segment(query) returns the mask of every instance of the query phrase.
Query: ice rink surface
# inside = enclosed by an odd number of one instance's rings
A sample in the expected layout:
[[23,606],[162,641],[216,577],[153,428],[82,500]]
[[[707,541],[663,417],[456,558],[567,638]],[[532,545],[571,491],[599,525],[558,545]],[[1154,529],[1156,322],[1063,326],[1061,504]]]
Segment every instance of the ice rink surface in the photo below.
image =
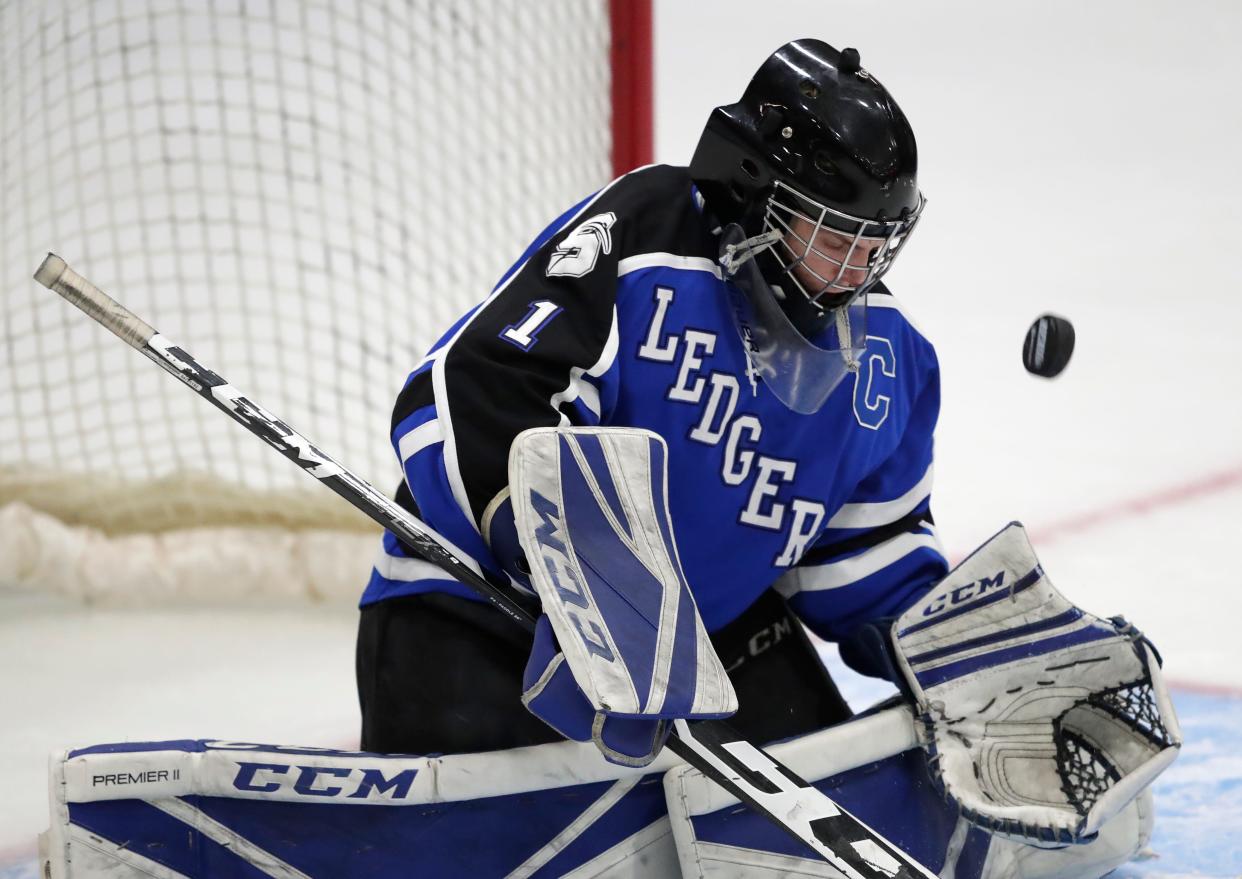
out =
[[[1242,591],[1232,550],[1242,544],[1242,297],[1242,218],[1242,113],[1238,108],[1242,6],[1228,0],[1043,2],[769,2],[762,4],[657,2],[658,161],[686,163],[710,107],[734,100],[761,59],[787,39],[809,35],[861,49],[862,62],[894,92],[919,135],[921,184],[930,202],[919,230],[888,279],[940,352],[944,388],[933,510],[949,553],[959,558],[1013,518],[1026,523],[1049,577],[1073,600],[1099,615],[1125,614],[1161,648],[1187,738],[1182,756],[1159,781],[1153,857],[1123,868],[1122,877],[1240,876],[1242,811]],[[188,736],[342,747],[356,744],[356,706],[352,676],[353,609],[347,606],[160,609],[87,608],[43,597],[0,592],[0,769],[8,791],[0,803],[0,876],[32,875],[33,835],[46,825],[46,753],[75,744]],[[1028,323],[1045,310],[1069,316],[1077,326],[1078,348],[1064,376],[1049,382],[1024,373],[1018,352]],[[875,684],[851,679],[846,694],[864,702],[876,694]]]

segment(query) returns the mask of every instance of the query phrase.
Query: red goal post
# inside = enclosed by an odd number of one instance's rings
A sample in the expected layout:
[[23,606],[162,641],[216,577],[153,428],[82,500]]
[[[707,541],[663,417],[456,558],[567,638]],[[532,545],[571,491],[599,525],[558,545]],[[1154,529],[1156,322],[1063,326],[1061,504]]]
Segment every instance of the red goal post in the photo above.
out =
[[343,594],[362,587],[375,533],[351,509],[291,469],[36,285],[29,277],[48,249],[61,253],[106,288],[125,289],[135,308],[195,347],[378,485],[395,488],[400,475],[387,435],[390,408],[407,372],[436,337],[485,293],[535,232],[563,209],[618,174],[652,160],[651,0],[467,0],[206,4],[180,0],[55,0],[0,5],[0,174],[4,365],[0,372],[0,583],[143,601],[150,595]]

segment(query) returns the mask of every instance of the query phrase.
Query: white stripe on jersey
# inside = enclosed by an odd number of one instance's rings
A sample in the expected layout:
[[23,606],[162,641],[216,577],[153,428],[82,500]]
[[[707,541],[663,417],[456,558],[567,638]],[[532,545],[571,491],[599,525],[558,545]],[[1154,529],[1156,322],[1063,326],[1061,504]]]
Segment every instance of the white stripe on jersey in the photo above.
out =
[[[381,548],[373,562],[375,570],[386,579],[403,582],[413,582],[426,579],[451,580],[452,576],[436,565],[420,558],[395,556],[388,553]],[[468,565],[478,572],[477,566],[472,563]],[[468,557],[463,557],[463,561],[472,562]]]
[[943,555],[943,549],[933,528],[930,534],[908,532],[900,534],[859,554],[842,560],[821,565],[793,568],[777,581],[777,590],[786,598],[798,593],[829,590],[844,587],[870,576],[921,548],[931,549]]
[[[451,575],[433,563],[417,557],[406,557],[389,554],[382,545],[373,562],[374,570],[386,579],[401,582],[412,583],[422,580],[454,580]],[[439,539],[474,572],[482,576],[481,569],[475,560],[465,554],[442,536],[438,535]],[[522,594],[534,596],[536,594],[528,586],[506,573],[505,575],[510,585]]]
[[722,278],[721,266],[709,258],[682,256],[661,252],[630,256],[619,261],[617,275],[620,277],[632,272],[653,267],[664,267],[712,273],[718,280]]
[[419,451],[435,443],[444,441],[438,420],[432,419],[403,435],[400,439],[398,445],[399,457],[404,464]]
[[[407,557],[392,555],[386,552],[382,545],[373,562],[373,566],[376,572],[386,579],[399,582],[412,583],[422,580],[454,580],[455,578],[437,565],[417,557]],[[482,577],[482,571],[476,562],[441,536],[440,538],[466,566]],[[532,589],[506,572],[505,575],[512,588],[525,595],[535,596]]]
[[[521,265],[514,269],[506,281],[498,286],[437,353],[432,366],[433,393],[444,441],[444,466],[453,496],[471,527],[479,532],[479,525],[473,516],[459,465],[449,400],[446,387],[445,364],[449,352],[458,339],[473,322],[522,272],[529,262],[529,257]],[[572,225],[627,174],[611,182],[601,190],[549,236],[549,240]],[[628,173],[637,173],[641,168]]]
[[867,296],[866,308],[882,308],[896,310],[916,332],[927,341],[927,336],[915,322],[905,307],[892,293],[888,295]]
[[868,503],[851,503],[843,505],[832,517],[826,527],[832,529],[874,528],[892,523],[909,514],[931,493],[933,478],[933,465],[929,465],[925,473],[916,485],[900,497],[886,502]]
[[[617,311],[614,304],[609,335],[599,358],[588,370],[573,366],[570,371],[570,380],[567,387],[550,398],[550,405],[554,411],[559,411],[560,404],[578,399],[599,419],[601,413],[601,405],[597,388],[583,378],[583,375],[597,378],[605,374],[611,367],[615,360],[619,346]],[[561,426],[568,426],[568,420],[562,413],[561,418]]]

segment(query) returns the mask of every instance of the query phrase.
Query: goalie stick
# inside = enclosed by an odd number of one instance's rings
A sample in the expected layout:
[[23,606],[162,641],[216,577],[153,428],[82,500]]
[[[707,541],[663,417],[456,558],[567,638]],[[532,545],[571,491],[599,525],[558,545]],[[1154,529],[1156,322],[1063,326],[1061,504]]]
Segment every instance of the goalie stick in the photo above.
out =
[[[272,415],[73,270],[59,256],[49,253],[33,278],[54,291],[220,409],[380,525],[388,529],[418,553],[485,598],[531,632],[537,616],[510,584],[497,582],[446,539],[312,444],[309,440]],[[667,744],[677,755],[733,795],[810,847],[849,879],[936,879],[926,868],[756,746],[743,739],[723,721],[677,721]]]

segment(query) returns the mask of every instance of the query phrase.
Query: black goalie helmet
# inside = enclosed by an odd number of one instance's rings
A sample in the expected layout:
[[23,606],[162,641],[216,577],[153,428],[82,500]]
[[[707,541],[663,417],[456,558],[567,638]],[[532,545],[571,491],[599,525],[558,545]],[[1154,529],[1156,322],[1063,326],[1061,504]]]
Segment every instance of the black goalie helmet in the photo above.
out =
[[744,233],[722,260],[732,274],[731,263],[754,258],[789,320],[807,337],[831,325],[835,312],[852,303],[888,270],[916,224],[924,202],[916,183],[916,141],[907,119],[883,85],[861,67],[856,49],[839,51],[821,41],[808,39],[787,43],[766,60],[750,82],[739,102],[713,110],[692,160],[689,170],[715,219]]

